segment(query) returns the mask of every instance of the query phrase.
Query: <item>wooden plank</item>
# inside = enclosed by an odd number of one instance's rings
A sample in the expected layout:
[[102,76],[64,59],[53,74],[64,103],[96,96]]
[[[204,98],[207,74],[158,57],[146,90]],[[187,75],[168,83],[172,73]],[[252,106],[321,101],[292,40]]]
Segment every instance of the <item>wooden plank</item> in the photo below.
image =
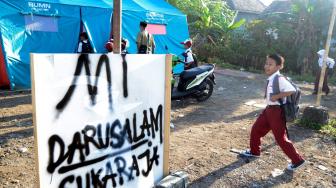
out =
[[121,13],[122,7],[121,0],[114,0],[113,9],[113,33],[114,45],[113,52],[116,53],[121,53]]
[[169,174],[169,158],[170,140],[170,126],[171,98],[171,77],[172,65],[171,67],[172,61],[172,55],[166,55],[165,70],[165,98],[164,125],[164,144],[163,171],[164,176],[170,175]]
[[331,41],[332,37],[333,29],[335,21],[336,13],[336,1],[334,1],[334,6],[330,22],[329,27],[328,35],[325,47],[325,52],[323,58],[323,63],[320,76],[318,90],[316,104],[318,106],[320,106],[322,94],[322,90],[324,79],[326,72],[327,67],[326,65],[326,61],[328,57],[330,46]]
[[35,187],[40,187],[39,169],[38,152],[38,142],[37,138],[38,138],[37,134],[36,119],[36,106],[35,89],[35,85],[34,64],[34,54],[31,53],[30,56],[30,63],[31,77],[31,81],[32,91],[31,89],[32,97],[33,117],[34,136],[34,152],[35,160],[36,166],[35,164],[36,170],[37,184],[39,184]]

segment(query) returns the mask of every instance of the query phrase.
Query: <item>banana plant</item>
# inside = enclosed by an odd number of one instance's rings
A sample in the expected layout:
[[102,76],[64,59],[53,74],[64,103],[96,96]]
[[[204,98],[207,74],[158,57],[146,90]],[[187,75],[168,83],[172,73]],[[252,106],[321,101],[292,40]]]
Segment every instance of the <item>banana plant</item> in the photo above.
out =
[[234,21],[237,15],[237,12],[230,9],[226,2],[221,0],[168,0],[168,2],[175,6],[188,15],[189,27],[192,35],[196,35],[200,36],[204,38],[210,37],[215,40],[220,40],[226,33],[230,31],[238,28],[242,26],[246,22],[245,19],[240,20],[236,22]]

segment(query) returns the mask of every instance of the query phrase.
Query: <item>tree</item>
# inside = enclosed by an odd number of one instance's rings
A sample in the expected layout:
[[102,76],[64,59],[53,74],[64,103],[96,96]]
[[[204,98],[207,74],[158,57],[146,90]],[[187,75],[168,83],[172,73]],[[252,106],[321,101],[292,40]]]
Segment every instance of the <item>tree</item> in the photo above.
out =
[[190,31],[192,36],[201,35],[203,39],[209,37],[215,41],[222,39],[229,30],[235,29],[239,27],[245,23],[244,19],[235,23],[234,22],[237,13],[229,8],[225,1],[221,0],[168,0],[168,2],[178,8],[188,16],[188,20]]
[[[277,12],[269,14],[254,24],[250,24],[247,26],[251,39],[257,44],[251,44],[256,51],[263,51],[267,53],[272,52],[277,52],[286,56],[286,69],[296,73],[305,74],[310,73],[316,64],[316,53],[319,48],[323,48],[324,41],[326,37],[326,32],[328,28],[328,23],[331,15],[332,5],[332,0],[292,0],[292,5],[288,13],[279,13]],[[275,31],[278,37],[276,39],[270,36],[268,31]],[[258,43],[265,43],[268,45],[258,45]],[[262,49],[257,49],[262,46]]]
[[332,7],[332,2],[328,0],[293,0],[293,10],[292,8],[293,16],[293,25],[297,27],[295,27],[295,44],[298,50],[297,64],[303,74],[307,73],[311,70],[315,55],[318,50],[321,46],[320,44],[323,40],[326,31],[328,27],[328,22],[330,18],[331,10],[329,7]]

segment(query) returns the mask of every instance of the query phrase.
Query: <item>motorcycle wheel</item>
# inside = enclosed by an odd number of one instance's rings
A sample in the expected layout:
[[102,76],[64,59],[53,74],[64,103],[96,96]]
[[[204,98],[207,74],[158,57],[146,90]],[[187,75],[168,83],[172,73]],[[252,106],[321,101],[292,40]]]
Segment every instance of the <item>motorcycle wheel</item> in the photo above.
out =
[[214,86],[212,81],[208,78],[205,81],[205,88],[202,92],[201,90],[201,94],[197,96],[196,95],[196,99],[198,102],[202,102],[207,100],[212,94]]

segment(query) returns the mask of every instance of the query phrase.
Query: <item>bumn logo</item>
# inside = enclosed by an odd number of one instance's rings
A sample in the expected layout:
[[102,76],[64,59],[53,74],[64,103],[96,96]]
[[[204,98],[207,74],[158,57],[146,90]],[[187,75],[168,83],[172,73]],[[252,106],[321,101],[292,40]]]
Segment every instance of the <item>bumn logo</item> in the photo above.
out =
[[160,13],[154,12],[148,12],[147,14],[146,12],[146,16],[148,20],[153,20],[162,21],[163,23],[164,19],[164,15]]
[[51,9],[51,4],[47,3],[33,2],[28,2],[28,8],[29,6],[32,10],[39,11],[47,11]]

